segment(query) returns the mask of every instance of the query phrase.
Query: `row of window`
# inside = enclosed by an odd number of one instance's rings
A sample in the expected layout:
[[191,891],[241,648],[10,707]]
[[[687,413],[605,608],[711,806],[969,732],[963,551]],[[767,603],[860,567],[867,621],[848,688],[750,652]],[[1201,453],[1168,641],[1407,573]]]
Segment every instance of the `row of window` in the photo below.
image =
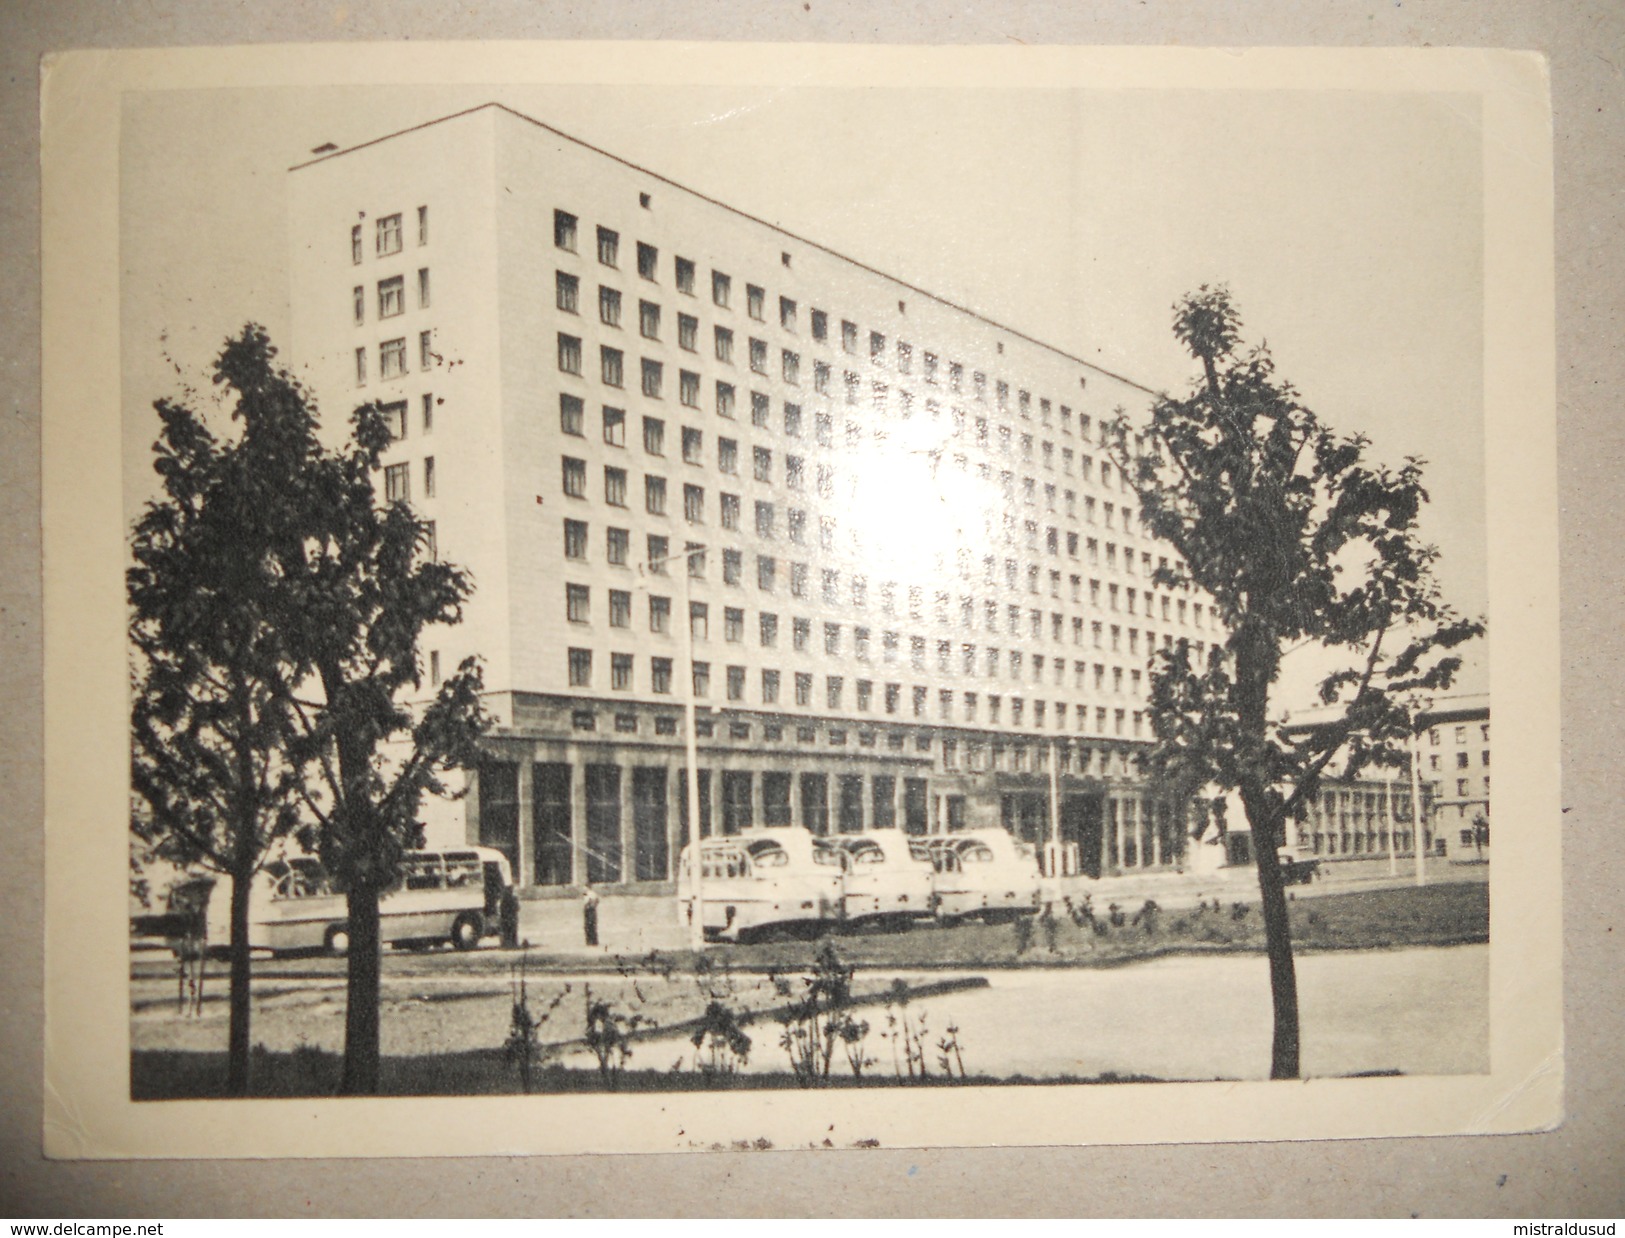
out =
[[[1093,579],[1088,580],[1088,604],[1097,612],[1121,613],[1205,630],[1216,617],[1212,611],[1185,599]],[[1043,639],[1046,611],[994,598],[978,599],[968,594],[958,597],[958,627],[969,632],[978,628]],[[815,569],[804,561],[790,561],[786,572],[791,597],[810,598],[815,578],[822,600],[829,605],[865,609],[871,604],[868,576],[829,568]],[[898,613],[904,605],[910,618],[925,619],[925,590],[921,585],[900,589],[895,582],[883,581],[877,588],[879,610],[887,614]],[[565,559],[582,562],[589,559],[589,523],[565,518],[563,547]],[[631,530],[612,526],[606,530],[605,561],[614,566],[631,566]],[[656,574],[664,574],[672,552],[667,534],[646,534],[647,557],[642,561]],[[742,584],[746,555],[738,547],[721,549],[722,583],[735,586]],[[710,551],[703,543],[686,542],[683,556],[691,579],[706,579]],[[767,592],[777,588],[780,573],[778,556],[756,554],[758,587]],[[1105,622],[1078,615],[1069,617],[1073,643],[1081,646],[1086,622],[1093,633],[1096,647],[1100,648]],[[772,504],[757,502],[755,516],[758,535],[772,539],[777,512]],[[955,621],[953,595],[938,589],[933,598],[937,624],[947,626]],[[651,511],[664,511],[664,479],[646,478],[645,499]],[[610,475],[607,499],[614,506],[626,507],[625,475]],[[737,496],[722,494],[724,527],[737,529],[740,512]],[[1068,626],[1066,614],[1047,611],[1051,639],[1061,641]],[[804,542],[802,513],[791,509],[789,526],[791,542]],[[1083,577],[1070,576],[1072,602],[1083,605]],[[704,501],[698,487],[685,487],[685,503]],[[1061,600],[1059,581],[1052,578],[1051,598]],[[1120,625],[1111,625],[1114,647]],[[661,481],[661,489],[650,490],[649,481]],[[1014,560],[1006,563],[1014,582]],[[997,587],[990,570],[988,584]]]
[[[953,407],[945,420],[942,406],[928,399],[925,411],[931,422],[942,421],[945,439],[973,436],[977,449],[1019,458],[1053,472],[1057,466],[1056,443],[1023,433],[1017,436],[1007,425],[993,427],[985,416],[967,420],[964,411]],[[626,350],[610,344],[599,344],[598,378],[607,386],[624,390],[627,380]],[[581,336],[559,331],[557,335],[557,363],[561,373],[584,378],[585,347]],[[639,357],[639,389],[647,399],[665,398],[667,363],[650,357]],[[699,371],[678,367],[677,398],[684,407],[701,409],[705,382]],[[714,410],[720,418],[734,419],[738,405],[738,390],[733,382],[717,378],[712,384]],[[1095,457],[1063,446],[1059,454],[1060,470],[1070,477],[1076,463],[1081,481],[1094,482]],[[884,440],[886,431],[848,419],[845,426],[846,446],[861,447],[866,434],[876,442]],[[752,424],[765,429],[771,425],[771,399],[765,392],[751,391]],[[791,387],[800,382],[800,355],[783,349],[780,356],[780,377]],[[815,435],[820,446],[835,446],[833,415],[821,410],[814,417]],[[787,437],[801,437],[803,422],[802,405],[785,401],[783,427]],[[1127,479],[1107,461],[1099,464],[1098,485],[1128,492]],[[751,370],[768,377],[766,344],[754,338],[751,342]],[[876,410],[884,415],[891,411],[891,389],[877,382],[872,390]],[[820,362],[814,368],[814,392],[829,394],[829,370]],[[912,395],[898,390],[898,417],[905,422],[913,417]],[[848,406],[860,404],[857,375],[846,373]],[[718,334],[717,355],[731,360],[732,335]],[[645,324],[658,332],[658,308],[643,304]],[[1034,502],[1036,479],[1022,479],[1028,503]],[[962,472],[969,469],[969,456],[952,452],[955,464]],[[990,480],[994,466],[990,460],[976,464],[983,478]],[[938,461],[950,455],[945,445],[930,453]],[[1048,484],[1049,508],[1054,509],[1055,485]],[[1011,473],[1001,473],[1008,486]],[[686,319],[680,330],[688,331]]]
[[[991,392],[999,411],[1012,411],[1011,384],[999,378],[990,383],[984,371],[973,370],[967,385],[964,365],[956,361],[943,361],[936,352],[921,349],[918,374],[926,385],[944,384],[952,394],[966,394],[983,403]],[[892,366],[901,375],[915,374],[915,347],[905,340],[889,341],[883,331],[867,331],[867,357],[873,366]],[[562,210],[554,210],[554,239],[557,249],[578,253],[580,225],[578,216]],[[607,268],[620,269],[621,234],[607,227],[596,227],[596,253],[599,264]],[[659,248],[639,240],[636,244],[636,266],[639,277],[654,284],[660,280]],[[697,267],[691,258],[674,257],[672,271],[675,288],[682,295],[695,296]],[[579,313],[579,276],[559,271],[558,308]],[[719,309],[733,308],[733,278],[714,268],[711,274],[711,301]],[[763,286],[747,282],[745,304],[748,318],[766,323],[768,296]],[[833,345],[830,315],[814,307],[808,311],[808,330],[813,341]],[[800,307],[792,297],[777,297],[778,321],[783,331],[800,333]],[[839,347],[848,354],[861,355],[864,350],[859,324],[842,318],[839,327]],[[1016,390],[1012,407],[1024,418],[1032,418],[1034,401],[1030,391]],[[1036,400],[1041,423],[1052,425],[1056,406],[1048,397]],[[1072,434],[1073,412],[1063,403],[1059,407],[1061,432]],[[1091,430],[1088,415],[1078,416],[1079,433],[1087,437]],[[601,285],[600,296],[609,290],[618,300],[620,292]],[[1106,425],[1101,423],[1101,442],[1106,442]],[[789,254],[781,255],[788,267]]]
[[[409,372],[407,338],[401,337],[396,339],[381,341],[378,347],[378,375],[381,380],[390,380],[403,377]],[[433,346],[431,330],[424,330],[418,333],[418,368],[423,371],[431,370],[438,359]],[[354,350],[356,382],[358,386],[367,384],[370,376],[370,349],[362,345]]]
[[[936,693],[937,720],[948,722],[985,723],[1021,727],[1090,730],[1090,707],[1062,702],[940,689]],[[858,711],[928,718],[933,696],[930,688],[860,678],[852,681],[851,705]],[[763,668],[757,672],[757,702],[766,707],[789,704],[806,708],[814,705],[816,678],[812,673],[795,672],[786,677],[779,669]],[[1144,711],[1094,706],[1094,731],[1141,737],[1145,726]],[[594,688],[594,650],[573,646],[567,650],[569,683],[573,688]],[[632,653],[612,652],[609,656],[609,690],[634,692],[636,656]],[[649,658],[648,691],[657,696],[674,692],[674,658],[655,656]],[[750,679],[748,668],[738,664],[723,667],[724,699],[744,704]],[[832,710],[847,709],[847,681],[843,675],[825,675],[822,707]],[[712,663],[696,660],[691,671],[693,696],[706,700],[712,693]]]
[[[399,316],[406,312],[406,284],[404,276],[398,275],[378,281],[376,285],[377,318],[381,320]],[[416,308],[422,310],[430,307],[430,268],[418,268],[416,280]],[[368,296],[365,285],[356,285],[351,293],[354,324],[365,325]]]
[[[401,462],[384,466],[385,498],[387,502],[412,502],[412,466],[410,462]],[[435,457],[429,456],[421,461],[422,498],[434,498],[436,491],[436,476]]]
[[[400,253],[403,248],[403,216],[400,212],[377,218],[374,223],[374,256],[381,258]],[[364,229],[360,223],[352,227],[350,237],[352,264],[360,265],[364,257]],[[417,245],[426,246],[429,240],[429,207],[423,204],[416,209]]]

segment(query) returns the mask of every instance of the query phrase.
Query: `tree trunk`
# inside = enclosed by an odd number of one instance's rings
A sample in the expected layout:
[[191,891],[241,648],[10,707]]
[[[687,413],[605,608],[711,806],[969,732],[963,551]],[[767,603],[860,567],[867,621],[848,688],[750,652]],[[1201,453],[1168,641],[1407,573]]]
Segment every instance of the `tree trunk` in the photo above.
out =
[[380,1071],[380,1004],[381,938],[379,926],[379,894],[373,887],[358,883],[347,892],[349,941],[344,1059],[340,1093],[346,1095],[372,1095],[378,1092]]
[[1277,829],[1280,823],[1256,791],[1252,795],[1242,792],[1252,836],[1255,865],[1258,875],[1273,1003],[1272,1079],[1294,1079],[1300,1077],[1300,1033],[1298,999],[1287,903],[1278,855]]
[[[1272,1079],[1297,1079],[1300,1074],[1300,1032],[1296,980],[1288,913],[1278,851],[1284,839],[1276,836],[1283,822],[1273,787],[1243,775],[1239,789],[1251,831],[1254,859],[1258,874],[1273,1004]],[[1263,742],[1266,736],[1269,687],[1276,677],[1279,663],[1278,645],[1265,629],[1249,627],[1238,632],[1235,644],[1238,713],[1244,738]]]
[[[250,1038],[251,1002],[251,964],[249,930],[249,907],[254,868],[251,859],[247,865],[239,863],[229,879],[231,883],[229,955],[230,961],[227,1095],[235,1097],[247,1096],[250,1086],[251,1053]],[[207,952],[207,941],[204,935],[202,948]]]

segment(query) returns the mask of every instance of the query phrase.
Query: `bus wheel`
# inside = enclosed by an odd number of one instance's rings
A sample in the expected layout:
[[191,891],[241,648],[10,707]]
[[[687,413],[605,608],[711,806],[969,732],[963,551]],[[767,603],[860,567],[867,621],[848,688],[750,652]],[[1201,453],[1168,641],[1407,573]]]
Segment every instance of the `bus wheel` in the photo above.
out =
[[466,951],[476,947],[482,935],[482,925],[478,917],[470,913],[465,913],[457,918],[452,927],[450,937],[451,944],[458,950]]
[[350,936],[346,925],[332,925],[327,930],[324,937],[324,949],[330,955],[337,957],[343,957],[347,955],[350,942]]

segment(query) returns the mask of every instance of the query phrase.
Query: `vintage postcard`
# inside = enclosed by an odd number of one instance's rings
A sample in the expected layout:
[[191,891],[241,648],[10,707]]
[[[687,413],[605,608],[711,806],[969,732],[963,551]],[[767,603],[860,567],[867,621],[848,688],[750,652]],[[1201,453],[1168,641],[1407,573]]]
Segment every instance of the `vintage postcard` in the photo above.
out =
[[1464,51],[880,48],[626,43],[200,49],[62,55],[44,73],[48,938],[45,1149],[54,1157],[346,1156],[1299,1139],[1528,1131],[1562,1120],[1551,159],[1545,64],[1532,54]]

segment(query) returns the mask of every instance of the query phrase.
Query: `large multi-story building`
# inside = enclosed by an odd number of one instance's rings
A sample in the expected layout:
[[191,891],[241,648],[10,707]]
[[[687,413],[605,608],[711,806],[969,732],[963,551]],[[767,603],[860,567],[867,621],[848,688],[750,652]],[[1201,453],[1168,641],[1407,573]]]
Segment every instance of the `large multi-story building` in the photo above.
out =
[[667,881],[688,830],[683,712],[690,690],[698,703],[699,807],[706,832],[800,821],[819,832],[897,826],[916,833],[1001,823],[1032,839],[1047,832],[1051,781],[1060,787],[1060,828],[1087,873],[1181,864],[1187,837],[1178,813],[1145,783],[1134,758],[1149,739],[1147,655],[1160,645],[1218,640],[1214,613],[1198,594],[1156,587],[1152,572],[1170,551],[1149,539],[1105,442],[1116,408],[1145,409],[1151,394],[1132,382],[493,104],[305,162],[290,173],[293,357],[327,407],[379,401],[397,427],[383,485],[432,522],[438,554],[471,570],[477,590],[464,622],[431,639],[430,678],[479,653],[497,724],[470,794],[430,828],[506,848],[527,885]]

